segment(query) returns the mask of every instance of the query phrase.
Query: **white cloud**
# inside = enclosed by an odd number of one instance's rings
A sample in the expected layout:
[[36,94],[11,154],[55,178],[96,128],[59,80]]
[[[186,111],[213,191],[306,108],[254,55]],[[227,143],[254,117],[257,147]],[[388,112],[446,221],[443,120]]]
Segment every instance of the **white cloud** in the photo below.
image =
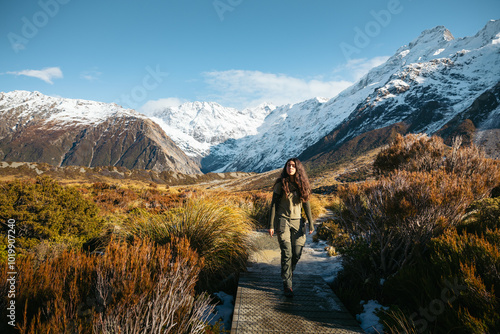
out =
[[324,81],[315,79],[307,80],[291,77],[283,74],[265,73],[258,71],[234,70],[226,71],[215,71],[203,73],[206,82],[214,93],[211,97],[219,100],[222,105],[234,106],[239,108],[258,105],[263,102],[271,102],[277,105],[300,102],[315,97],[322,97],[331,98],[335,96],[354,82],[344,80],[332,81]]
[[355,59],[350,60],[345,64],[336,68],[333,73],[339,74],[344,77],[348,77],[354,81],[358,80],[366,74],[373,68],[382,64],[386,62],[389,57],[387,56],[380,56],[369,59],[365,58]]
[[150,100],[143,105],[140,109],[139,111],[144,114],[149,115],[151,115],[156,111],[164,109],[168,107],[177,107],[186,102],[188,101],[177,98],[163,98],[165,99],[151,100]]
[[[382,56],[369,59],[353,59],[335,69],[333,73],[335,80],[326,80],[322,78],[302,79],[289,76],[284,74],[266,73],[258,71],[240,70],[214,71],[202,73],[205,83],[209,86],[196,99],[204,101],[214,101],[224,106],[241,109],[258,105],[265,102],[277,105],[292,104],[316,97],[332,98],[353,84],[373,68],[384,63],[389,57]],[[139,110],[143,113],[148,114],[166,107],[175,107],[187,101],[176,98],[163,99],[149,101]]]
[[87,71],[83,71],[80,76],[82,78],[89,81],[94,81],[99,79],[102,74],[101,72],[94,70],[91,70]]
[[24,70],[17,72],[7,72],[8,74],[19,75],[23,75],[40,79],[50,84],[53,84],[52,79],[54,79],[63,78],[63,74],[60,68],[58,67],[52,67],[48,68],[45,68],[41,70]]

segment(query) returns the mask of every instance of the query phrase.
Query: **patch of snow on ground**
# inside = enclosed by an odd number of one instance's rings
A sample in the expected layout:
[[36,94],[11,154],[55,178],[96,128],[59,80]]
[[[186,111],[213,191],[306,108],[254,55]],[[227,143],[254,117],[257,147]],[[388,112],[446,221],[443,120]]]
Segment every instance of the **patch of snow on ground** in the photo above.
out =
[[[362,329],[367,333],[383,333],[383,326],[379,322],[379,317],[375,313],[380,309],[388,309],[388,307],[384,307],[374,300],[371,300],[363,305],[363,311],[361,314],[357,314],[356,318],[361,324]],[[361,303],[363,304],[363,300]]]
[[211,317],[209,321],[210,325],[215,325],[219,319],[224,326],[225,330],[231,328],[231,323],[234,306],[234,297],[222,291],[215,293],[215,295],[221,300],[221,304],[217,305],[215,308],[214,313]]
[[297,265],[294,273],[300,274],[301,273],[312,273],[320,275],[328,284],[332,283],[338,273],[342,268],[341,256],[336,256],[330,257],[324,248],[329,245],[324,241],[320,241],[316,243],[312,241],[312,234],[308,234],[306,244],[303,250],[302,255]]

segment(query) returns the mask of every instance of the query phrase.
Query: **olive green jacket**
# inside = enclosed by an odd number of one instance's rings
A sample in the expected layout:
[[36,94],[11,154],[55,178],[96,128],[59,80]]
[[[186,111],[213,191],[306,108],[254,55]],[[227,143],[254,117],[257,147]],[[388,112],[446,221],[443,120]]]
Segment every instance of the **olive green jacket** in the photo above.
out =
[[309,201],[302,202],[300,198],[300,193],[297,185],[293,183],[290,184],[290,192],[287,197],[282,187],[282,182],[275,183],[273,190],[273,195],[271,205],[271,209],[269,221],[269,229],[279,230],[279,225],[277,222],[279,218],[284,218],[290,221],[292,226],[297,225],[296,228],[300,225],[300,221],[303,207],[309,224],[310,232],[314,230],[313,221]]

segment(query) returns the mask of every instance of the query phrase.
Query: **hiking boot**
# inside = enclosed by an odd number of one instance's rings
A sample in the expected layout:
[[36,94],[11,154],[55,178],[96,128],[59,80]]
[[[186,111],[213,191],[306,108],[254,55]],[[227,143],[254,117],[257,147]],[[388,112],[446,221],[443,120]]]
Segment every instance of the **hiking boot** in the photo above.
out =
[[285,297],[289,298],[293,298],[294,296],[294,294],[292,288],[286,288],[285,287],[284,292]]

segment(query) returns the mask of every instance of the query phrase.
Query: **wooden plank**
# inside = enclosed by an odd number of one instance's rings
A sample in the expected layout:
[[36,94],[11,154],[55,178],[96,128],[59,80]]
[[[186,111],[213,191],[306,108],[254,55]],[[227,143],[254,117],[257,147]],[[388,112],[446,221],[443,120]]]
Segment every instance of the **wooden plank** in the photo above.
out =
[[360,326],[348,312],[324,280],[318,275],[308,274],[294,275],[294,298],[286,298],[283,293],[281,280],[278,273],[247,272],[241,274],[236,296],[231,333],[236,334],[267,333],[289,333],[341,334],[364,333]]

